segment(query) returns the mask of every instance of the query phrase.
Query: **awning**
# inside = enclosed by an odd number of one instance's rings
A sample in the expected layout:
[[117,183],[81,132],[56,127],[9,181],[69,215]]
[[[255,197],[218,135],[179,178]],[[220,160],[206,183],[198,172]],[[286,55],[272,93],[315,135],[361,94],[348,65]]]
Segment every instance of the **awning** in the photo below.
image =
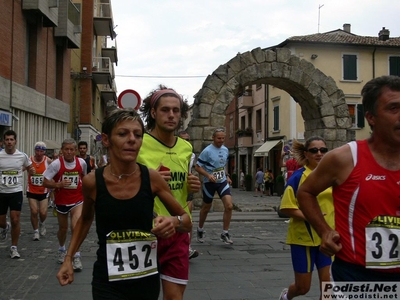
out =
[[279,144],[281,144],[282,147],[283,145],[283,141],[281,140],[270,140],[272,141],[267,141],[261,146],[256,150],[254,156],[268,156],[270,150]]
[[43,141],[46,145],[47,149],[61,149],[61,143],[56,142],[52,140],[45,140]]

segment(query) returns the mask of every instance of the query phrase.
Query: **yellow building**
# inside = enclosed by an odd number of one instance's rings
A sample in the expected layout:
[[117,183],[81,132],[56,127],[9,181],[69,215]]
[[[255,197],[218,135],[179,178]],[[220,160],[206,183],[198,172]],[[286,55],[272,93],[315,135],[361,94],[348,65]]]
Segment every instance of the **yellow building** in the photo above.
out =
[[[286,48],[290,50],[293,55],[310,62],[323,73],[333,78],[337,85],[344,93],[349,110],[356,139],[364,139],[368,137],[371,131],[365,120],[360,93],[364,84],[373,78],[385,75],[395,75],[400,76],[400,38],[391,38],[389,30],[384,28],[375,36],[361,36],[351,33],[351,24],[344,24],[342,29],[302,36],[293,36],[279,44],[265,49]],[[246,87],[246,92],[238,96],[238,127],[235,131],[239,133],[237,140],[237,169],[246,169],[252,173],[259,167],[273,169],[275,176],[280,174],[282,158],[281,151],[284,145],[290,146],[293,139],[303,140],[305,129],[300,107],[290,95],[284,91],[271,85],[261,84]]]

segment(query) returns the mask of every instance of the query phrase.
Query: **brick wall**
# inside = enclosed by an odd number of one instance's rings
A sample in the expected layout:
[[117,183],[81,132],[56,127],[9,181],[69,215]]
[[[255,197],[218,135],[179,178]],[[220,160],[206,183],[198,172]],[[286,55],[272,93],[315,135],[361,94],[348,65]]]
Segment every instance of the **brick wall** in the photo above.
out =
[[70,50],[66,47],[65,43],[62,39],[56,40],[54,37],[54,28],[50,27],[43,27],[43,21],[42,16],[34,11],[22,11],[22,0],[17,0],[13,1],[2,1],[2,8],[0,11],[0,35],[2,38],[2,45],[0,49],[0,76],[17,83],[34,89],[39,93],[50,97],[59,99],[66,103],[70,103]]

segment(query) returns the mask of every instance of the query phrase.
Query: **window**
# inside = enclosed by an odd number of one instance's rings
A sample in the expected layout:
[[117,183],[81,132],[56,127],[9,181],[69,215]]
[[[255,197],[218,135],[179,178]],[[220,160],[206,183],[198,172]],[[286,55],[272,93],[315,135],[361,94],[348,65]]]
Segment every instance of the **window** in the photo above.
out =
[[262,110],[260,109],[256,111],[256,122],[255,126],[256,132],[260,132],[262,130],[261,126],[262,128]]
[[389,75],[391,75],[400,76],[400,56],[390,56],[389,59]]
[[273,112],[273,131],[278,131],[280,130],[279,125],[279,105],[275,106],[274,105]]
[[248,126],[246,126],[251,128],[252,126],[252,114],[250,111],[248,114]]
[[233,136],[233,116],[234,115],[230,114],[229,121],[229,137],[232,138]]
[[240,129],[245,129],[246,127],[245,120],[245,116],[241,116],[240,123]]
[[344,54],[343,57],[343,80],[356,80],[358,79],[357,74],[357,55],[353,54]]
[[352,128],[363,128],[365,124],[364,110],[362,104],[348,104],[348,107],[352,125]]

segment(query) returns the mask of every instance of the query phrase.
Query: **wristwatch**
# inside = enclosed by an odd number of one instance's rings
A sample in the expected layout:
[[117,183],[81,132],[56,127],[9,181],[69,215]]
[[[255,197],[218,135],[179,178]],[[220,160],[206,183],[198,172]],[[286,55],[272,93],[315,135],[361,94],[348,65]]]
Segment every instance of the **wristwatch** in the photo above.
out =
[[178,216],[180,215],[176,216],[179,222],[179,224],[178,228],[181,228],[183,220],[182,216]]

